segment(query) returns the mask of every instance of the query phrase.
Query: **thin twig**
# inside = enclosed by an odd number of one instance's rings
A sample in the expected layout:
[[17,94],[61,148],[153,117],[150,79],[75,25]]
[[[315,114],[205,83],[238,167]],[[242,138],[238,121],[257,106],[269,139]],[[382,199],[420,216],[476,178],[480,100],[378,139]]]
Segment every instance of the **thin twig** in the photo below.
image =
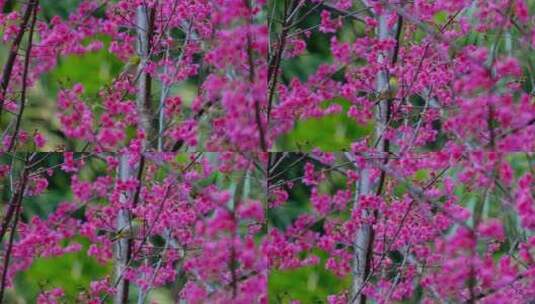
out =
[[26,99],[28,76],[29,65],[31,57],[31,53],[32,47],[34,30],[36,22],[37,11],[38,5],[38,0],[37,0],[34,6],[33,15],[30,27],[30,30],[28,38],[28,44],[26,49],[24,61],[24,65],[22,79],[22,88],[21,95],[20,108],[18,114],[16,118],[16,124],[14,132],[11,138],[10,143],[8,147],[8,152],[11,152],[16,144],[21,122],[25,107]]
[[8,88],[15,62],[21,42],[29,21],[32,13],[37,5],[37,0],[30,0],[27,6],[21,23],[19,27],[19,31],[12,44],[10,50],[10,52],[2,73],[2,78],[0,84],[0,123],[1,121],[3,106],[5,101]]

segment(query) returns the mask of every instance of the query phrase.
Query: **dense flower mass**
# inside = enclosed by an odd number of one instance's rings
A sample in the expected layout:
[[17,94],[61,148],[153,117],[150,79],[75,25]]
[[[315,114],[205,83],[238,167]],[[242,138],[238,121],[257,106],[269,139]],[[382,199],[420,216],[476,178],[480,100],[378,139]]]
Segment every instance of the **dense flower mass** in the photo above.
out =
[[[418,298],[425,303],[433,303],[442,299],[458,302],[502,303],[506,298],[508,303],[522,303],[534,297],[533,290],[533,228],[530,224],[533,202],[530,194],[524,198],[524,188],[533,189],[531,173],[526,171],[532,164],[522,166],[509,175],[512,163],[519,165],[527,155],[520,153],[506,154],[489,152],[453,155],[444,153],[412,154],[401,157],[392,157],[385,166],[382,157],[335,154],[336,162],[326,162],[314,153],[301,158],[302,182],[289,184],[277,178],[271,189],[270,201],[277,200],[280,192],[293,193],[310,191],[310,210],[297,215],[293,221],[287,224],[273,223],[281,229],[270,229],[268,237],[267,254],[271,267],[279,271],[299,268],[318,263],[340,278],[358,274],[351,262],[360,242],[354,238],[364,226],[370,225],[373,230],[367,278],[361,293],[370,299],[382,303],[405,301]],[[369,170],[370,183],[382,183],[383,194],[353,194],[361,186],[363,176],[355,177],[354,169]],[[518,229],[527,235],[514,240],[507,220],[518,219]],[[298,202],[291,200],[276,206],[272,212],[276,212]],[[334,303],[341,298],[347,301],[350,294],[344,291],[329,301]],[[381,182],[381,171],[391,176],[389,180]],[[292,157],[282,160],[280,170]],[[327,254],[328,259],[322,259],[323,254]]]
[[[264,136],[267,122],[262,110],[266,103],[266,63],[268,32],[262,16],[262,1],[83,1],[66,19],[55,15],[48,23],[31,17],[39,15],[41,8],[48,1],[30,1],[16,10],[0,15],[0,25],[3,29],[3,43],[11,45],[14,61],[6,63],[2,77],[1,108],[9,113],[1,114],[9,119],[18,120],[17,113],[23,111],[25,100],[19,100],[18,92],[27,91],[36,86],[39,79],[57,67],[61,59],[69,55],[82,56],[101,51],[109,52],[115,59],[125,63],[125,68],[94,94],[88,94],[81,83],[62,84],[57,97],[57,114],[60,120],[60,130],[67,137],[90,146],[91,150],[113,152],[128,147],[137,137],[129,135],[129,128],[138,127],[148,136],[157,136],[159,140],[152,140],[146,145],[149,150],[172,151],[187,148],[216,151],[260,149],[260,132]],[[3,151],[12,151],[17,145],[21,148],[32,147],[31,142],[20,139],[10,147],[10,139],[30,131],[3,127]],[[199,88],[187,105],[175,103],[180,99],[173,88],[193,82]],[[23,56],[15,56],[24,50],[19,38],[31,24],[33,48],[28,48],[28,67]],[[212,130],[199,142],[200,127]],[[14,4],[4,4],[9,11]],[[99,109],[91,105],[101,103]]]
[[[527,79],[532,64],[524,58],[533,51],[533,25],[526,1],[493,0],[489,1],[369,1],[367,8],[353,1],[313,1],[309,4],[298,5],[280,13],[290,30],[279,32],[272,47],[284,55],[275,57],[270,80],[269,104],[273,106],[270,116],[270,135],[274,138],[292,130],[298,121],[340,113],[347,115],[360,124],[380,124],[381,135],[400,151],[419,151],[430,146],[451,149],[476,150],[480,148],[489,148],[505,151],[533,151],[533,122],[535,118],[532,93],[533,82]],[[304,63],[307,56],[315,56],[318,51],[317,43],[323,43],[321,53],[329,46],[329,60],[313,64],[318,68],[305,75],[292,76],[288,81],[278,81],[279,74],[285,76],[285,65]],[[321,11],[319,24],[301,18],[296,11],[310,12],[315,10]],[[382,100],[389,105],[374,115],[374,110]],[[484,43],[477,43],[478,37],[487,37]]]
[[[55,209],[44,218],[35,215],[23,222],[18,223],[16,240],[9,239],[9,253],[10,265],[6,272],[6,286],[11,286],[17,273],[28,269],[37,259],[81,252],[102,265],[107,265],[122,254],[121,246],[128,248],[126,259],[121,261],[115,278],[108,276],[97,278],[76,296],[77,301],[104,304],[106,297],[116,296],[125,280],[138,288],[142,300],[153,289],[181,281],[176,297],[190,303],[216,302],[266,303],[267,261],[261,253],[264,241],[256,240],[264,231],[263,191],[253,179],[260,174],[248,159],[234,154],[193,153],[189,154],[159,153],[131,157],[127,155],[103,154],[98,157],[88,154],[70,154],[46,153],[27,156],[15,189],[23,192],[26,197],[42,195],[47,190],[48,181],[59,175],[70,178],[72,199],[58,203]],[[38,296],[39,303],[57,303],[63,296],[61,289],[51,289]],[[15,193],[13,203],[17,214],[24,211],[21,193]],[[226,179],[233,191],[222,189],[214,185],[213,179]],[[89,179],[82,174],[90,166],[99,166],[95,176]],[[125,175],[127,168],[135,169],[136,175]],[[123,218],[124,211],[129,211],[129,217]],[[3,228],[2,237],[8,232]],[[51,164],[47,168],[39,164]],[[76,164],[67,167],[68,162]],[[9,211],[4,218],[5,224]]]
[[531,303],[535,297],[535,66],[535,2],[524,0],[88,0],[78,1],[0,0],[0,197],[3,202],[0,217],[0,303],[264,303]]

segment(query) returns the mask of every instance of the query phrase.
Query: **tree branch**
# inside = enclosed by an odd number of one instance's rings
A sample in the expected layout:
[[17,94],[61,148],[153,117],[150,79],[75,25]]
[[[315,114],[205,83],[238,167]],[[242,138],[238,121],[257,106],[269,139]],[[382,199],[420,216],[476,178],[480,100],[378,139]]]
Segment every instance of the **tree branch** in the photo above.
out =
[[25,190],[28,180],[30,166],[28,164],[29,160],[28,155],[24,162],[24,167],[19,185],[17,191],[13,195],[8,207],[8,210],[3,220],[0,235],[0,242],[2,241],[10,223],[13,220],[8,246],[4,258],[2,273],[2,279],[0,287],[0,303],[3,303],[3,298],[5,290],[8,270],[10,258],[14,240],[14,236],[19,217]]
[[22,81],[22,86],[20,106],[19,112],[16,118],[16,124],[14,132],[11,138],[10,143],[8,147],[8,152],[11,152],[16,144],[21,122],[25,107],[26,100],[27,86],[27,82],[30,59],[33,41],[33,37],[37,14],[38,0],[37,0],[34,6],[33,15],[30,27],[30,30],[28,38],[28,43],[25,54]]
[[1,121],[3,107],[5,100],[16,58],[18,54],[19,47],[26,29],[32,13],[37,5],[37,0],[30,0],[27,6],[21,23],[19,29],[19,31],[12,44],[10,48],[10,52],[2,73],[2,78],[0,84],[0,123]]

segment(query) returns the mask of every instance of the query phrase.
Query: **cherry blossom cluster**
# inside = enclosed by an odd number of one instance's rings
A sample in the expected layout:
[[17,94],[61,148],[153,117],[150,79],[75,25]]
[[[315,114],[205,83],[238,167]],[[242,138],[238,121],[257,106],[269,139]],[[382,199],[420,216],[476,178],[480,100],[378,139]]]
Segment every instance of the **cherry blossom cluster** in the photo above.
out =
[[[269,88],[270,104],[273,109],[270,114],[270,136],[275,139],[291,131],[298,121],[340,113],[351,118],[360,125],[375,124],[378,119],[388,120],[381,132],[382,136],[401,151],[420,150],[431,147],[456,145],[471,149],[485,147],[506,151],[533,151],[535,111],[533,103],[533,84],[528,75],[533,68],[527,57],[535,47],[535,31],[527,0],[457,1],[296,1],[275,17],[283,19],[285,30],[276,32],[273,44],[273,64]],[[318,41],[329,44],[329,54],[309,75],[285,76],[286,67],[302,63],[318,49]],[[382,100],[388,101],[388,109],[383,118],[374,114],[376,106]],[[348,108],[331,101],[341,98],[349,103]],[[300,18],[301,14],[318,15],[317,23],[312,22],[312,17]],[[373,142],[372,133],[368,141]]]
[[[380,155],[358,155],[350,161],[341,153],[329,154],[327,159],[318,153],[306,154],[301,159],[301,178],[290,182],[277,178],[270,189],[269,201],[273,211],[296,203],[287,197],[294,191],[310,191],[310,209],[297,215],[288,226],[269,228],[266,252],[272,270],[290,270],[317,264],[339,277],[341,285],[344,278],[352,275],[352,257],[357,250],[354,238],[360,227],[368,223],[373,227],[374,237],[369,273],[361,292],[378,303],[394,303],[419,299],[423,303],[435,303],[440,301],[490,303],[522,303],[534,297],[533,288],[535,281],[535,235],[533,229],[534,212],[532,164],[529,153],[483,153],[451,154],[437,153],[413,154],[391,159],[385,166]],[[363,168],[370,168],[371,183],[378,183],[382,172],[388,172],[389,178],[382,195],[370,194],[355,194],[355,184],[363,177],[359,175]],[[345,303],[353,301],[349,291],[324,299],[330,303]],[[327,254],[328,258],[323,261],[317,250]],[[336,186],[329,186],[336,178],[341,179]],[[511,220],[519,222],[507,231]],[[520,168],[512,168],[512,163],[522,163]]]
[[[21,98],[21,91],[28,92],[37,85],[40,78],[58,66],[58,59],[69,55],[82,56],[91,52],[106,51],[125,64],[124,70],[103,86],[97,96],[86,94],[83,83],[62,83],[56,105],[60,131],[71,141],[88,145],[84,150],[116,152],[127,147],[140,138],[148,138],[147,149],[162,151],[175,151],[188,149],[218,151],[266,150],[267,119],[265,114],[267,73],[266,64],[268,33],[262,9],[265,1],[238,0],[168,1],[84,1],[64,19],[56,15],[48,22],[40,20],[40,1],[33,0],[5,13],[0,13],[0,24],[3,42],[13,54],[13,61],[4,65],[1,96],[4,121],[11,121],[11,125],[2,125],[2,150],[29,149],[52,151],[57,147],[47,145],[42,133],[18,125],[23,121],[26,98]],[[186,98],[176,93],[176,87],[193,84],[193,97]],[[139,128],[137,134],[131,135],[131,128]],[[28,55],[27,65],[23,52],[26,47]],[[140,44],[140,35],[145,36],[146,41]],[[145,100],[139,102],[137,95],[143,95]],[[31,36],[32,41],[21,40]]]
[[[103,303],[117,294],[118,284],[124,278],[139,290],[139,297],[146,298],[151,289],[181,282],[176,297],[190,303],[267,303],[267,261],[261,251],[263,246],[264,224],[263,190],[254,178],[260,176],[249,158],[232,153],[223,154],[207,153],[176,154],[172,153],[146,153],[134,167],[140,174],[125,180],[118,169],[123,161],[132,161],[129,155],[109,154],[84,154],[64,152],[62,162],[51,167],[39,166],[54,153],[34,154],[28,157],[16,187],[23,187],[25,197],[38,196],[47,191],[48,179],[63,172],[69,175],[72,200],[60,202],[54,210],[44,218],[35,215],[26,221],[16,224],[17,238],[10,242],[5,230],[1,230],[6,248],[10,248],[6,257],[10,262],[6,271],[6,279],[2,286],[11,286],[16,275],[29,268],[36,259],[59,256],[75,252],[81,252],[104,266],[115,262],[121,246],[129,246],[130,256],[126,266],[119,274],[96,278],[76,296],[76,301],[87,303]],[[60,286],[45,286],[44,293],[39,296],[38,303],[59,303],[73,298],[67,298]],[[82,173],[90,164],[95,162],[106,168],[90,179],[84,178]],[[130,210],[130,224],[117,228],[120,212]],[[214,179],[227,179],[236,186],[223,189],[215,186]],[[9,168],[2,170],[2,182],[10,177]],[[26,201],[19,205],[18,213],[24,212]],[[90,242],[88,246],[81,245],[80,237]]]

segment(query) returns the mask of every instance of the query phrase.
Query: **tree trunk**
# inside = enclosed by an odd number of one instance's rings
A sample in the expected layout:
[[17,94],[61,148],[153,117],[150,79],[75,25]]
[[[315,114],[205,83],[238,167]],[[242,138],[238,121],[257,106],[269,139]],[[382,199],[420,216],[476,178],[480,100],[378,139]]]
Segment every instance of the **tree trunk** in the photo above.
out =
[[[137,45],[137,52],[140,59],[137,76],[137,84],[136,103],[138,111],[140,115],[140,127],[145,131],[145,139],[142,146],[142,153],[146,151],[150,145],[149,139],[153,138],[151,135],[152,130],[151,107],[151,79],[149,74],[144,71],[147,62],[150,56],[150,42],[153,30],[153,10],[141,4],[137,9],[136,13]],[[124,272],[130,262],[132,248],[130,239],[127,237],[120,237],[116,243],[116,261],[117,291],[115,299],[115,304],[126,304],[128,301],[129,285],[129,281],[124,278]],[[121,181],[126,181],[135,175],[135,168],[129,165],[128,154],[123,154],[118,157],[120,157],[119,170],[118,174]],[[117,219],[117,231],[120,233],[132,231],[130,216],[130,212],[127,208],[123,208],[119,212]],[[127,203],[130,198],[125,195],[121,198],[121,203]],[[137,182],[141,183],[141,176],[137,176],[140,180]]]
[[[117,291],[114,303],[119,304],[127,303],[129,288],[129,282],[124,277],[124,272],[129,262],[129,243],[128,238],[120,237],[116,242],[116,269]],[[126,181],[132,176],[134,171],[129,164],[127,154],[121,154],[119,161],[118,173],[120,181]],[[117,219],[117,232],[123,232],[127,230],[129,225],[129,209],[120,209]],[[124,194],[121,198],[121,203],[126,204],[128,201],[128,197]]]
[[[359,229],[353,241],[353,245],[354,251],[352,265],[352,278],[351,295],[348,302],[351,304],[355,303],[362,304],[366,302],[366,298],[362,293],[362,289],[366,282],[369,270],[369,258],[371,249],[373,231],[371,225],[367,224],[363,224]],[[366,195],[372,193],[372,186],[370,183],[369,169],[367,168],[361,170],[361,175],[358,183],[357,184],[358,190],[356,193],[353,207],[355,210],[358,206],[359,197],[362,195]],[[363,211],[363,217],[369,216],[368,211]]]
[[[145,72],[145,68],[150,56],[151,48],[151,41],[153,29],[153,9],[148,8],[144,5],[142,5],[137,8],[136,17],[137,41],[137,52],[140,59],[140,63],[138,68],[137,91],[136,101],[137,109],[140,115],[140,127],[145,131],[145,138],[152,139],[153,128],[151,108],[151,76]],[[142,150],[146,150],[150,145],[150,141],[145,140],[145,143]]]
[[[371,224],[362,224],[357,232],[353,241],[354,251],[352,265],[352,280],[350,297],[348,303],[353,304],[366,304],[366,298],[362,293],[363,288],[369,279],[373,253],[374,232]],[[388,141],[383,137],[388,123],[389,109],[389,100],[380,100],[375,110],[376,123],[375,130],[375,142],[377,155],[385,154],[384,157],[388,157],[386,152],[388,152]],[[358,207],[359,196],[366,195],[375,194],[375,189],[378,185],[373,185],[370,179],[370,168],[363,168],[361,171],[361,176],[356,186],[358,190],[356,192],[353,209]],[[383,14],[377,16],[378,22],[378,29],[377,33],[378,39],[383,40],[387,38],[389,34],[387,22],[387,11],[383,11]],[[376,91],[380,95],[388,89],[388,76],[386,70],[381,70],[377,73],[376,86]],[[379,55],[378,61],[381,65],[385,60],[384,55]],[[364,210],[362,216],[366,217],[370,216],[369,211]]]

